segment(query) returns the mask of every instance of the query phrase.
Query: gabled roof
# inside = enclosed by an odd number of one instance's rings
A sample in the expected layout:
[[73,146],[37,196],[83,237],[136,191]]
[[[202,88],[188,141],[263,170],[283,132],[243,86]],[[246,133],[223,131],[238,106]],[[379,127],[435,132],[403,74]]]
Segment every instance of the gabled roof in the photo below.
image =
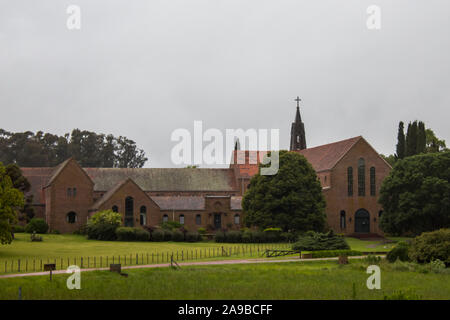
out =
[[94,183],[94,191],[107,191],[125,179],[130,178],[143,190],[147,192],[152,191],[236,191],[233,171],[229,169],[183,168],[84,168],[85,172],[87,173]]
[[45,203],[43,188],[48,185],[48,182],[53,173],[56,168],[48,167],[33,167],[31,168],[21,168],[22,174],[26,177],[29,182],[31,186],[30,190],[27,195],[31,194],[33,197],[33,204],[40,204]]
[[79,166],[78,162],[71,157],[72,158],[69,158],[57,166],[56,166],[54,171],[51,176],[46,186],[47,187],[51,185],[56,179],[62,171],[66,168],[69,163],[73,161],[77,167],[79,167],[83,174],[88,178],[91,183],[93,183],[92,179],[88,176],[81,166]]
[[151,196],[155,203],[159,206],[161,210],[205,210],[205,198],[200,196]]
[[361,136],[356,137],[336,142],[302,150],[296,151],[304,156],[312,165],[316,172],[331,170],[343,157],[359,140],[363,139]]

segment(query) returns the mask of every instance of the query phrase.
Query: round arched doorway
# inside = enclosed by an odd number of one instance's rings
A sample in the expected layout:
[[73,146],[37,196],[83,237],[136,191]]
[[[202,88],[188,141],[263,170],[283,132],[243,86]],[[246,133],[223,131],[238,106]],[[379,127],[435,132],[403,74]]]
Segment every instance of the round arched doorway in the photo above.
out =
[[369,233],[370,231],[370,215],[368,211],[364,209],[360,209],[356,211],[355,216],[355,233]]

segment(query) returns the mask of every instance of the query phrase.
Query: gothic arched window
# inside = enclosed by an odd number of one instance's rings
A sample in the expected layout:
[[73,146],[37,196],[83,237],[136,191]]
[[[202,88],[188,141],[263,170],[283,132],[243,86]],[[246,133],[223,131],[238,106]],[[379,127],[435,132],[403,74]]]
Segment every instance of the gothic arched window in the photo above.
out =
[[184,225],[185,221],[185,218],[183,214],[179,216],[179,223],[183,225]]
[[198,214],[196,216],[196,224],[199,225],[201,224],[201,216],[202,215]]
[[69,212],[66,217],[67,222],[71,224],[75,223],[77,220],[77,216],[75,212]]
[[145,225],[147,224],[146,221],[147,216],[146,215],[147,209],[146,211],[146,206],[141,206],[140,209],[140,225]]
[[365,162],[363,158],[360,158],[358,161],[358,196],[365,196]]
[[346,213],[343,209],[340,213],[340,227],[341,229],[345,229],[346,227]]
[[165,214],[163,216],[163,223],[168,222],[168,216],[169,215]]
[[352,167],[348,167],[347,171],[348,179],[348,196],[353,196],[353,169]]
[[375,196],[376,192],[375,173],[375,167],[371,167],[370,170],[370,194],[371,196]]

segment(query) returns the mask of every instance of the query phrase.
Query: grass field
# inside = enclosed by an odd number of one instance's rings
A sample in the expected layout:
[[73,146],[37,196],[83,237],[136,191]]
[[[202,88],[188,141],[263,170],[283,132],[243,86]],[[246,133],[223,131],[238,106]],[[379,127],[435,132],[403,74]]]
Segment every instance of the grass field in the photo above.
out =
[[347,266],[338,265],[336,261],[328,261],[302,262],[295,262],[246,265],[220,265],[183,267],[180,271],[164,268],[125,270],[129,277],[124,277],[108,271],[81,272],[81,290],[68,290],[66,286],[67,275],[55,275],[53,282],[49,281],[48,276],[40,276],[4,279],[0,279],[0,299],[17,299],[19,286],[22,291],[22,299],[184,299],[330,299],[383,299],[385,295],[391,296],[400,291],[419,299],[450,299],[450,274],[421,273],[402,268],[384,261],[380,262],[381,272],[381,290],[369,290],[366,286],[367,277],[366,268],[368,263],[361,261],[353,261]]
[[[129,242],[88,240],[82,235],[43,235],[44,242],[30,242],[30,234],[18,233],[12,244],[0,246],[0,274],[18,272],[19,268],[21,272],[40,271],[43,263],[56,263],[58,269],[65,268],[71,264],[79,265],[83,257],[83,267],[105,266],[113,261],[117,263],[120,256],[120,263],[124,265],[136,264],[136,253],[138,256],[138,264],[168,262],[172,253],[177,260],[207,260],[249,258],[261,257],[263,252],[267,248],[278,248],[283,249],[290,248],[289,244],[224,244],[212,242],[185,243],[181,242]],[[369,241],[352,238],[345,238],[352,249],[366,252],[389,251],[396,243],[385,244],[380,241]],[[228,257],[221,254],[222,247],[227,251],[238,252]]]

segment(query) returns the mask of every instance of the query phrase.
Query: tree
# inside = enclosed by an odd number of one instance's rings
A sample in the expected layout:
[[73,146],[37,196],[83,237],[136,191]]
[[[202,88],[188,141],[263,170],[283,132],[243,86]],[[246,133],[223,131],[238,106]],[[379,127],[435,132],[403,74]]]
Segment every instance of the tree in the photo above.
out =
[[426,135],[426,148],[425,148],[427,153],[441,152],[447,149],[446,146],[445,140],[441,140],[436,137],[434,132],[430,129],[426,129],[425,133]]
[[17,164],[10,164],[6,166],[6,173],[10,178],[13,184],[13,187],[24,193],[24,205],[18,209],[19,211],[19,220],[26,220],[27,222],[34,217],[34,209],[32,205],[33,195],[25,195],[27,193],[30,191],[31,186],[27,178],[23,175],[21,170]]
[[426,149],[426,132],[424,123],[421,120],[419,123],[418,121],[417,134],[417,140],[416,153],[418,154],[425,153]]
[[450,151],[445,152],[424,154],[408,157],[402,160],[398,160],[395,166],[383,182],[380,191],[379,203],[383,206],[384,212],[380,220],[380,226],[384,232],[395,234],[402,234],[409,233],[416,235],[426,231],[431,231],[450,227]]
[[397,159],[396,155],[393,155],[391,154],[387,156],[383,155],[385,154],[380,154],[380,155],[385,161],[389,163],[389,166],[390,164],[392,168],[393,167],[397,160]]
[[11,226],[16,220],[16,208],[24,205],[23,195],[18,189],[14,188],[10,177],[6,173],[6,169],[0,161],[0,244],[7,244],[11,243],[12,239],[12,230]]
[[[326,221],[326,217],[324,211],[326,206],[324,197],[322,193],[322,188],[315,171],[305,157],[295,152],[279,151],[279,169],[277,174],[273,175],[263,175],[257,174],[251,179],[249,187],[244,195],[242,203],[245,215],[244,222],[247,226],[256,226],[262,229],[270,227],[278,227],[286,231],[323,231]],[[259,167],[267,167],[271,164],[264,165],[260,163]]]
[[406,138],[406,153],[405,151],[406,156],[411,156],[417,154],[417,121],[412,122],[414,123],[409,122],[408,127]]
[[397,142],[396,151],[396,157],[399,159],[403,159],[405,156],[405,141],[404,128],[404,124],[401,120],[399,123]]

